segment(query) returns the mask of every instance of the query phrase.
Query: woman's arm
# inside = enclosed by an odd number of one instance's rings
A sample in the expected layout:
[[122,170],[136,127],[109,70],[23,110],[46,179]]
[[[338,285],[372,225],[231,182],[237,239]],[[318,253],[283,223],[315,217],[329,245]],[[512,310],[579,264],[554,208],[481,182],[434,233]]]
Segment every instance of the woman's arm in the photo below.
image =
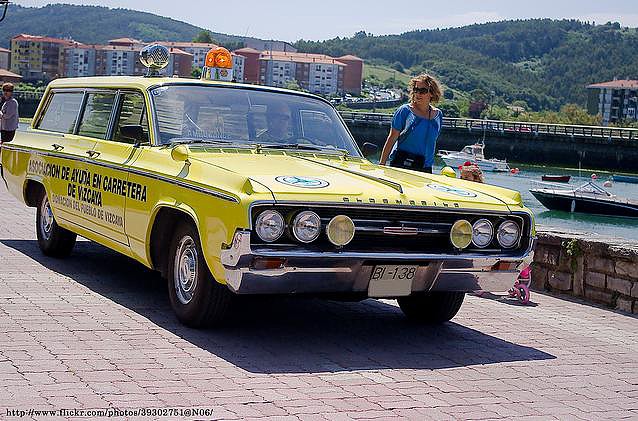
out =
[[0,111],[0,118],[3,118],[8,120],[13,118],[16,117],[17,113],[17,108],[14,101],[7,101],[2,108],[4,109],[4,112]]
[[394,128],[391,128],[388,136],[383,148],[381,155],[380,161],[380,165],[385,165],[390,153],[396,142],[400,134],[400,131]]

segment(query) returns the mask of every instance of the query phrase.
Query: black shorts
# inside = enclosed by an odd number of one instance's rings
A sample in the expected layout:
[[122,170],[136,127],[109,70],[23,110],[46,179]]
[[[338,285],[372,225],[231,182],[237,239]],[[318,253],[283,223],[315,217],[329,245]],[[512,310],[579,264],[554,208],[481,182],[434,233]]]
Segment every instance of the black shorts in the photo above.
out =
[[12,131],[2,130],[0,132],[0,141],[4,143],[7,142],[11,142],[14,138],[15,134],[15,130]]

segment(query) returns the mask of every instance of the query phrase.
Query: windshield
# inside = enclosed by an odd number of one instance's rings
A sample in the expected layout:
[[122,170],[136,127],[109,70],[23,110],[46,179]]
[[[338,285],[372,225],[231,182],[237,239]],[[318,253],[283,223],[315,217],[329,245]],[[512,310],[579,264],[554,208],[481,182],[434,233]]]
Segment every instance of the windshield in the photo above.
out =
[[156,113],[159,144],[168,144],[177,142],[192,143],[227,143],[235,145],[261,145],[267,147],[295,148],[331,151],[347,151],[350,155],[360,156],[356,144],[338,116],[334,108],[320,100],[291,94],[254,90],[201,85],[170,85],[151,89],[151,96]]

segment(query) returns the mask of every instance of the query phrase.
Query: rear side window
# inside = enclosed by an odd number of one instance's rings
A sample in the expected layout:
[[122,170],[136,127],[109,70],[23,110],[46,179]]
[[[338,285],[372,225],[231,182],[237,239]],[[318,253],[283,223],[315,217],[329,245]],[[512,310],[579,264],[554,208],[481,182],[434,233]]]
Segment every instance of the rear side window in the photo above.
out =
[[116,93],[113,92],[109,93],[88,93],[86,104],[79,127],[78,135],[101,139],[105,139],[108,130],[110,118],[115,101]]
[[69,92],[65,93],[54,93],[46,109],[38,127],[39,129],[62,133],[73,133],[75,129],[77,117],[82,103],[83,96],[83,92]]
[[126,92],[122,94],[122,103],[113,138],[114,141],[128,143],[134,143],[135,141],[122,136],[121,131],[122,126],[133,125],[140,125],[148,141],[148,123],[146,114],[144,98],[142,94],[137,92]]

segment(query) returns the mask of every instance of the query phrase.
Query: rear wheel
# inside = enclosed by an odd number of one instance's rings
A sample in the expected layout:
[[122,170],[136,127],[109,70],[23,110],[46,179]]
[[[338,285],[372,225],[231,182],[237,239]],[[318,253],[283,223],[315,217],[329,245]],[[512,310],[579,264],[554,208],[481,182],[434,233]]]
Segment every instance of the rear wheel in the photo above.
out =
[[218,324],[224,320],[229,308],[232,297],[232,293],[224,286],[215,281],[206,264],[197,231],[192,224],[182,223],[176,229],[169,252],[168,273],[168,286],[171,305],[178,319],[187,326],[198,328]]
[[48,256],[61,258],[70,256],[76,241],[76,234],[61,227],[57,223],[53,215],[49,200],[44,189],[41,189],[40,197],[38,201],[36,217],[36,227],[38,244],[42,252]]
[[458,312],[463,302],[465,296],[464,292],[440,291],[412,295],[398,298],[397,300],[401,309],[407,318],[415,322],[436,324],[446,322],[452,319]]

